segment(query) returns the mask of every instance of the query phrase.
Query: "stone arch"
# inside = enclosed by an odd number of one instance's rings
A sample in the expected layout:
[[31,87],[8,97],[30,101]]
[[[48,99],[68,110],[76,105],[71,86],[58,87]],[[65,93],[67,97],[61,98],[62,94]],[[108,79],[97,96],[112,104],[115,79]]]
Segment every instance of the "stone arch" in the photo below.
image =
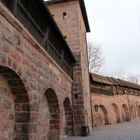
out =
[[129,111],[127,106],[128,105],[124,104],[122,106],[122,120],[125,121],[130,121],[129,115]]
[[130,107],[130,111],[131,117],[132,119],[136,118],[136,117],[135,105],[133,105],[133,103]]
[[60,113],[58,99],[56,95],[56,94],[53,89],[49,88],[45,93],[45,94],[47,101],[50,115],[49,124],[48,140],[58,140],[60,135]]
[[[0,124],[4,126],[2,127],[0,127],[0,132],[7,134],[5,135],[1,135],[1,137],[0,138],[5,140],[9,140],[24,139],[29,140],[29,130],[30,112],[29,98],[27,92],[27,91],[21,79],[14,71],[9,68],[4,66],[0,66],[0,108],[1,112],[0,113]],[[3,115],[3,119],[1,118]]]
[[65,115],[65,134],[69,136],[72,136],[73,134],[73,121],[72,120],[73,118],[71,104],[69,98],[65,98],[63,105],[64,105]]
[[111,105],[113,106],[116,117],[116,123],[120,123],[120,114],[118,106],[114,103]]
[[[98,111],[99,115],[100,122],[101,121],[103,122],[100,124],[105,125],[109,124],[108,113],[108,112],[105,106],[103,105],[99,105]],[[101,113],[101,114],[100,115],[100,113]]]
[[140,119],[140,104],[138,107],[138,116]]

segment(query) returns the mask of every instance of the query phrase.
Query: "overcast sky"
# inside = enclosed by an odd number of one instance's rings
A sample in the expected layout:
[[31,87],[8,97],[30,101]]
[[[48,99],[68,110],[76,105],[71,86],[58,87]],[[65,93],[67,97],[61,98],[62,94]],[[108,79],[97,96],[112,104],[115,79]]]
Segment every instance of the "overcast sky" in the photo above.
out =
[[85,3],[87,8],[87,12],[91,29],[91,33],[87,33],[89,34],[87,36],[91,43],[92,42],[98,45],[101,45],[103,52],[105,58],[104,71],[108,73],[112,73],[133,74],[140,74],[140,0],[85,0]]

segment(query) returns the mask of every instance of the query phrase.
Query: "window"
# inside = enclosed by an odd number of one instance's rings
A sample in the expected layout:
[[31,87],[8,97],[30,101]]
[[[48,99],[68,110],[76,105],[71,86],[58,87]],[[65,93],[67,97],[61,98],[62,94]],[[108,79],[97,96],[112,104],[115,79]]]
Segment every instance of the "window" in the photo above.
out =
[[63,12],[63,19],[65,20],[67,17],[67,13],[65,12]]

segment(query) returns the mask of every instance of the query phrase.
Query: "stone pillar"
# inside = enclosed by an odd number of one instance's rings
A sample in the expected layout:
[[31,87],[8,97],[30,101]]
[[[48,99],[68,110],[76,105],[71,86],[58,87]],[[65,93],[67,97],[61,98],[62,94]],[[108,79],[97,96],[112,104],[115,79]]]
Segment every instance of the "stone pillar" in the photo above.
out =
[[84,4],[83,0],[82,1],[76,0],[68,0],[70,1],[50,2],[46,4],[49,8],[55,20],[63,34],[63,35],[68,43],[76,59],[76,64],[74,68],[73,69],[73,83],[72,90],[73,108],[74,134],[77,135],[81,135],[81,127],[84,125],[88,126],[91,130],[92,127],[91,114],[90,90],[89,85],[89,75],[88,62],[87,49],[86,34],[89,30],[87,28],[88,21],[85,20],[85,15],[83,15],[84,8]]

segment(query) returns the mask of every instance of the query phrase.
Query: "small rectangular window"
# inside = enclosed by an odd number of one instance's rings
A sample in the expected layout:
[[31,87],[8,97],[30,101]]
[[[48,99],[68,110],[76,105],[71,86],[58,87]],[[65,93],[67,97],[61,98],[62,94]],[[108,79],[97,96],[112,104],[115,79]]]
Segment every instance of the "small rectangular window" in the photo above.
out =
[[66,19],[67,17],[67,13],[65,12],[63,12],[63,19]]

